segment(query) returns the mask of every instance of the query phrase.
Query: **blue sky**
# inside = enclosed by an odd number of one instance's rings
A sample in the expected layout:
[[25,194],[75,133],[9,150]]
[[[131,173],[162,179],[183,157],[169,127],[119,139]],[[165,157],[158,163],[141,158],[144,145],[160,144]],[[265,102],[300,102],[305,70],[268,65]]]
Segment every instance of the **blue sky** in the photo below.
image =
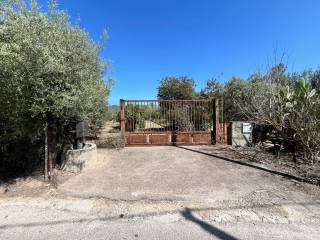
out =
[[[306,68],[317,68],[320,64],[320,0],[314,0],[210,0],[184,1],[164,0],[139,0],[89,1],[79,0],[75,1],[59,0],[60,8],[68,11],[74,21],[80,15],[82,27],[89,32],[93,39],[98,40],[103,29],[107,29],[109,33],[109,38],[102,56],[112,62],[111,73],[115,81],[109,101],[112,104],[118,104],[119,98],[130,99],[155,99],[158,80],[167,75],[187,75],[195,79],[198,89],[203,88],[208,79],[219,76],[222,83],[234,75],[246,77],[258,69],[265,69],[267,63],[274,62],[274,49],[278,50],[278,58],[284,51],[287,55],[289,71],[300,71]],[[47,1],[39,1],[43,4]]]

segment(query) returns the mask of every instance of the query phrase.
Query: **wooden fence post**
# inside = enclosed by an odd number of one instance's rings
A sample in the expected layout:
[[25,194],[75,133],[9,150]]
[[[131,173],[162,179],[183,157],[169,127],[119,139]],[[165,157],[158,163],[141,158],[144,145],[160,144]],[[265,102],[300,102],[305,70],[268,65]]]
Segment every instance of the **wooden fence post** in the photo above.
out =
[[124,137],[125,135],[125,100],[121,99],[120,100],[120,131],[122,136]]

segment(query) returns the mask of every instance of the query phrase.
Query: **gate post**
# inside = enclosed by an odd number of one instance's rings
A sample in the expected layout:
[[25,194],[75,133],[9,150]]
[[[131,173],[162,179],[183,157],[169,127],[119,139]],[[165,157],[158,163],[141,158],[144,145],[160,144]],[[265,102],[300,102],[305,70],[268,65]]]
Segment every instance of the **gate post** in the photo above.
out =
[[215,140],[216,144],[219,143],[221,143],[220,124],[220,101],[221,101],[220,97],[216,97],[214,101],[215,103],[215,120],[214,118],[215,124]]
[[120,131],[122,136],[124,137],[125,135],[125,100],[121,99],[120,100]]

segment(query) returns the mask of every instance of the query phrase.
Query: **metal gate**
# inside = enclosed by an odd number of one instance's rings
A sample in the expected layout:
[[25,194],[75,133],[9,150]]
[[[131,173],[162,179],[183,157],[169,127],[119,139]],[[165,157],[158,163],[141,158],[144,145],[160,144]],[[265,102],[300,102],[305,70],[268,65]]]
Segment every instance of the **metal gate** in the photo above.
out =
[[125,139],[126,145],[164,145],[187,144],[211,144],[215,133],[215,110],[214,101],[208,100],[120,100],[120,124],[121,132]]

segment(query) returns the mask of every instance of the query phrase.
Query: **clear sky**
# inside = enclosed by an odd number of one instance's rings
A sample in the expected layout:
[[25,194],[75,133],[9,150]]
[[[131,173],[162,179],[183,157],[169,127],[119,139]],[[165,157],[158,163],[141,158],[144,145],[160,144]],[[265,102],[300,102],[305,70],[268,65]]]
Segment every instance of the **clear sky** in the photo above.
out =
[[[81,19],[81,26],[97,41],[103,29],[107,29],[109,33],[109,38],[102,56],[112,62],[112,76],[116,80],[109,100],[110,104],[118,104],[119,98],[130,99],[155,99],[158,80],[167,75],[188,75],[196,81],[197,89],[204,87],[207,79],[220,76],[220,80],[224,81],[235,75],[242,77],[246,77],[258,69],[263,69],[268,62],[274,60],[274,50],[277,49],[278,53],[286,52],[288,56],[288,66],[290,71],[300,71],[305,68],[317,68],[320,64],[320,0],[197,0],[192,1],[184,0],[92,0],[88,1],[82,0],[73,1],[67,0],[59,0],[60,8],[68,11],[74,21],[79,15]],[[40,0],[42,4],[47,1]]]

